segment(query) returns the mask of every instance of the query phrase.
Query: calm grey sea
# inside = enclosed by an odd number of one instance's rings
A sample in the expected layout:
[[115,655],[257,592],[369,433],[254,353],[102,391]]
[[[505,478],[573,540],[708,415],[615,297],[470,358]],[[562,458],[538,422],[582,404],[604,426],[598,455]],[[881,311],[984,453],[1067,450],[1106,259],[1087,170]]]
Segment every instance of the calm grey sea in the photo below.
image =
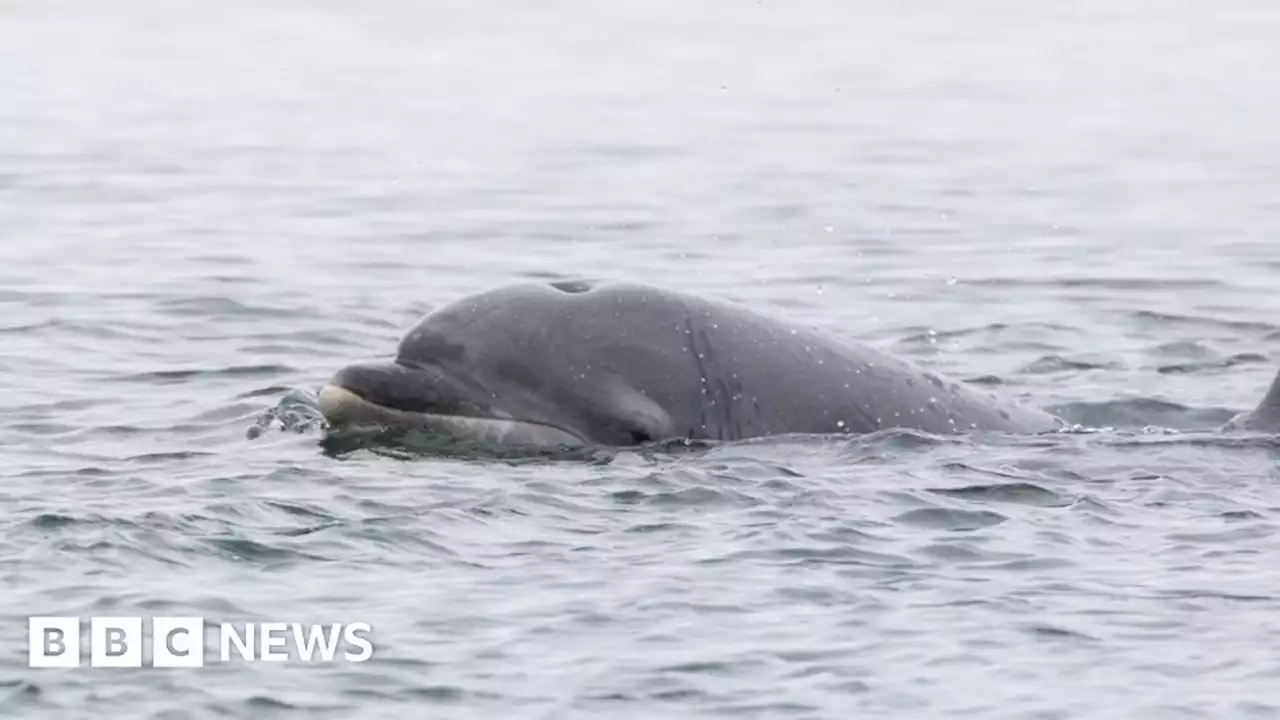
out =
[[[1280,442],[1215,430],[1233,412],[1255,405],[1280,364],[1280,4],[1247,0],[1036,3],[983,1],[678,2],[225,0],[9,0],[0,11],[0,714],[33,718],[927,718],[1275,718],[1280,711]],[[277,422],[250,439],[261,414],[314,389],[340,365],[385,354],[421,313],[464,295],[521,279],[586,276],[643,281],[731,299],[865,342],[1062,414],[1088,431],[1044,437],[941,438],[913,433],[760,441],[682,452],[622,452],[595,462],[513,462],[374,449],[328,453],[320,429]],[[102,616],[199,616],[206,622],[370,623],[375,652],[368,662],[218,660],[190,669],[27,667],[27,616]]]

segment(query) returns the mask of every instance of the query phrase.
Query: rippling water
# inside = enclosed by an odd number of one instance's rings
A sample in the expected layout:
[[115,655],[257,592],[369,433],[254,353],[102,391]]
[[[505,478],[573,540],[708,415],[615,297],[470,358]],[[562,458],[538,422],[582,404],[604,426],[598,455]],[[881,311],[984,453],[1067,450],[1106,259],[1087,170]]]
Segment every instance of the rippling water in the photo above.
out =
[[[396,3],[17,0],[0,8],[0,713],[34,717],[788,717],[1181,718],[1274,717],[1280,710],[1277,442],[1215,431],[1228,416],[1256,403],[1280,365],[1280,98],[1280,7],[1258,2],[1004,3]],[[342,364],[386,353],[423,311],[513,280],[583,275],[645,281],[728,298],[852,337],[1059,413],[1096,431],[1043,437],[942,438],[900,431],[853,439],[766,440],[678,452],[624,452],[592,462],[485,461],[387,450],[327,451],[313,426],[248,437],[262,413],[313,389]],[[207,622],[371,623],[376,652],[369,662],[211,662],[200,670],[27,668],[28,615],[203,616]]]

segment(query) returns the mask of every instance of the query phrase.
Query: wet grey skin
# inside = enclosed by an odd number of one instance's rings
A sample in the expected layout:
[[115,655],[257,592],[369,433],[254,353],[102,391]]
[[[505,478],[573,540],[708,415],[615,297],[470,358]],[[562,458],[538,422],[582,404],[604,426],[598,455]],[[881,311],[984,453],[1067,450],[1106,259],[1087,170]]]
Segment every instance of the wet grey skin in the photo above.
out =
[[856,342],[794,325],[739,305],[636,284],[597,284],[585,281],[517,284],[466,297],[426,315],[402,340],[393,360],[355,364],[339,370],[319,393],[319,406],[330,426],[414,429],[464,440],[543,448],[598,445],[629,446],[673,439],[733,440],[785,434],[862,434],[890,428],[910,428],[940,434],[986,431],[1037,433],[1062,427],[1061,419],[923,369]]
[[1224,430],[1268,433],[1269,434],[1280,432],[1280,373],[1274,379],[1267,393],[1255,409],[1238,414],[1226,423]]

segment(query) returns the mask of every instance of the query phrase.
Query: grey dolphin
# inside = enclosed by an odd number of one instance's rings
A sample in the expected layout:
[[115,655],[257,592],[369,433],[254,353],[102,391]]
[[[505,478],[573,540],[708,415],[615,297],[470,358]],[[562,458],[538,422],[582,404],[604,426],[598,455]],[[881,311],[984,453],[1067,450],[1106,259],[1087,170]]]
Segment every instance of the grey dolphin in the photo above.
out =
[[339,370],[319,393],[319,406],[331,427],[370,426],[416,429],[460,439],[539,447],[599,445],[624,446],[677,438],[731,440],[782,434],[861,434],[889,428],[912,428],[939,434],[985,431],[1038,433],[1065,425],[1051,414],[1015,404],[857,343],[786,323],[735,304],[634,284],[555,282],[518,284],[466,297],[429,314],[403,338],[393,361],[354,364]]
[[1237,430],[1272,433],[1280,431],[1280,373],[1274,379],[1267,393],[1255,409],[1237,414],[1225,424],[1224,429],[1229,431]]

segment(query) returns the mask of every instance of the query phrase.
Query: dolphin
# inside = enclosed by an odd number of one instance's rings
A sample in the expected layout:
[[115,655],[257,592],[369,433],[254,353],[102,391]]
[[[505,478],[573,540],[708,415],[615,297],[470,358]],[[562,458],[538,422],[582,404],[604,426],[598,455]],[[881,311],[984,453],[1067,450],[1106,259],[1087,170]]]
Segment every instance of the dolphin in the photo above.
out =
[[1233,417],[1225,424],[1223,429],[1229,431],[1238,431],[1272,433],[1280,431],[1280,374],[1276,375],[1266,394],[1257,407],[1252,410],[1239,413]]
[[510,285],[463,298],[429,313],[403,337],[393,358],[349,365],[337,371],[318,394],[318,405],[329,426],[416,430],[460,440],[539,448],[640,445],[667,440],[734,440],[785,434],[863,434],[891,428],[910,428],[940,435],[971,432],[1041,433],[1064,427],[1064,421],[1042,410],[1024,406],[917,366],[860,343],[792,324],[737,304],[639,284],[567,281]]

